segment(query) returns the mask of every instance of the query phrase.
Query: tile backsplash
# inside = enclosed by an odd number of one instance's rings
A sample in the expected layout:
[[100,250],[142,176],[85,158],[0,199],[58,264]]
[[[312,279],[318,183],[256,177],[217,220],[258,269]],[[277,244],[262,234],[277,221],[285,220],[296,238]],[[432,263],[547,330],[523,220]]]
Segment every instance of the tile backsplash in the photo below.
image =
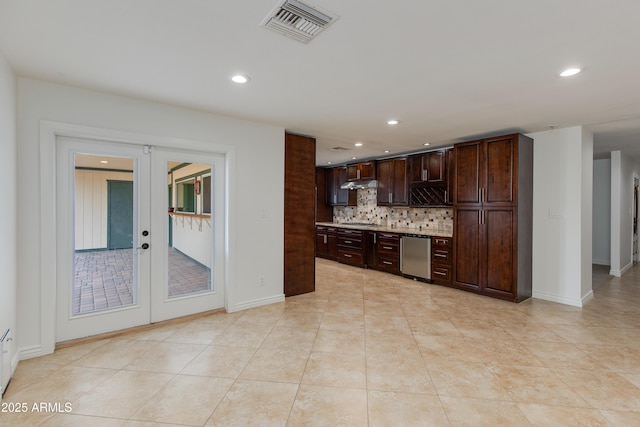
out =
[[451,233],[453,229],[453,208],[425,208],[391,207],[377,206],[377,188],[357,189],[357,206],[349,207],[333,207],[333,221],[337,223],[354,222],[363,222],[396,228],[406,228],[420,230],[434,230]]

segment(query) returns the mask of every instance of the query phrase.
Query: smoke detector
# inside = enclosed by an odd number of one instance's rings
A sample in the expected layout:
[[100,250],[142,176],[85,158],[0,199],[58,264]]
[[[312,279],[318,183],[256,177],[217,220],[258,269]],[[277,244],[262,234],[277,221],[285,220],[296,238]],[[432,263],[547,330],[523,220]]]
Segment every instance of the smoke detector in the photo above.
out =
[[306,4],[296,0],[285,0],[279,2],[262,21],[261,25],[272,30],[306,44],[323,30],[337,20],[338,16],[329,12],[321,10],[317,7]]

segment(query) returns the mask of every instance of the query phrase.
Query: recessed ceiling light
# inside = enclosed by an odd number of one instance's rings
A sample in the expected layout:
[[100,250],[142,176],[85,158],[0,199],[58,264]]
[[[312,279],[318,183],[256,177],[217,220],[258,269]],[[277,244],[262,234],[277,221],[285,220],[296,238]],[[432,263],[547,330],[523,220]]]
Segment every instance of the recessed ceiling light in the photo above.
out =
[[427,142],[422,145],[426,146],[430,146],[430,143]]
[[330,161],[328,161],[327,164],[332,164],[332,162]]
[[395,125],[399,124],[399,120],[395,119],[390,119],[392,120],[388,120],[387,123],[389,125]]
[[239,74],[235,75],[230,79],[234,82],[240,84],[244,84],[246,83],[251,79],[247,76],[242,74]]
[[389,150],[384,150],[384,153],[388,153],[391,151]]
[[362,147],[363,145],[363,143],[362,142],[358,142],[354,144],[356,147]]
[[353,161],[354,160],[358,158],[355,156],[352,157]]
[[581,72],[581,69],[579,68],[569,68],[560,73],[560,76],[563,77],[567,77],[575,75]]
[[108,161],[106,160],[101,160],[100,163],[104,164],[108,164]]

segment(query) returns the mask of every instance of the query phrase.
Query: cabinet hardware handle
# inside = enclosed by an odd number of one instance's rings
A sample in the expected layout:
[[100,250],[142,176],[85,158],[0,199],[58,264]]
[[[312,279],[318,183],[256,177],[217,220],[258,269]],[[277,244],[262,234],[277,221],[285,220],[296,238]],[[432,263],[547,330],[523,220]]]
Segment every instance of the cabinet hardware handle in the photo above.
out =
[[447,255],[434,253],[434,256],[437,257],[443,258],[447,258]]
[[350,258],[353,256],[349,254],[344,254],[343,253],[344,257]]
[[392,265],[392,262],[384,261],[383,260],[383,264],[390,265]]
[[351,244],[353,242],[349,240],[345,240],[346,245],[347,244]]
[[480,204],[482,201],[482,190],[480,187],[478,190],[478,197]]
[[484,203],[485,195],[485,190],[483,187],[481,190],[481,202]]
[[324,242],[326,245],[327,241],[327,235],[324,235]]
[[448,194],[447,190],[445,190],[444,197],[445,204],[448,203],[447,192]]
[[394,248],[388,246],[384,246],[383,248],[389,250]]
[[442,273],[437,271],[432,272],[437,275],[446,276],[446,273]]
[[374,233],[373,236],[373,243],[376,244],[377,242],[377,234]]
[[338,203],[337,202],[337,194],[334,194],[334,204]]

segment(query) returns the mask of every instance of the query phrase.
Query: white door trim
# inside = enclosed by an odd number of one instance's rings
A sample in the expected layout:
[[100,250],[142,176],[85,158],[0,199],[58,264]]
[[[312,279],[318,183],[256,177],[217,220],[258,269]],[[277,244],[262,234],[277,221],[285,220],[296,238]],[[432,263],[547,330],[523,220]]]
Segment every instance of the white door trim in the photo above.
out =
[[235,269],[229,268],[235,265],[235,245],[230,241],[234,238],[237,225],[234,219],[236,210],[235,199],[236,150],[233,146],[218,142],[211,142],[160,136],[42,120],[40,124],[40,160],[39,164],[40,178],[40,252],[34,262],[39,262],[40,268],[40,331],[41,345],[37,348],[28,348],[28,354],[21,352],[21,359],[39,356],[53,353],[56,341],[56,221],[56,140],[57,136],[92,139],[141,145],[148,145],[183,150],[191,150],[225,155],[225,255],[225,300],[224,305],[227,310],[233,303],[235,296]]

